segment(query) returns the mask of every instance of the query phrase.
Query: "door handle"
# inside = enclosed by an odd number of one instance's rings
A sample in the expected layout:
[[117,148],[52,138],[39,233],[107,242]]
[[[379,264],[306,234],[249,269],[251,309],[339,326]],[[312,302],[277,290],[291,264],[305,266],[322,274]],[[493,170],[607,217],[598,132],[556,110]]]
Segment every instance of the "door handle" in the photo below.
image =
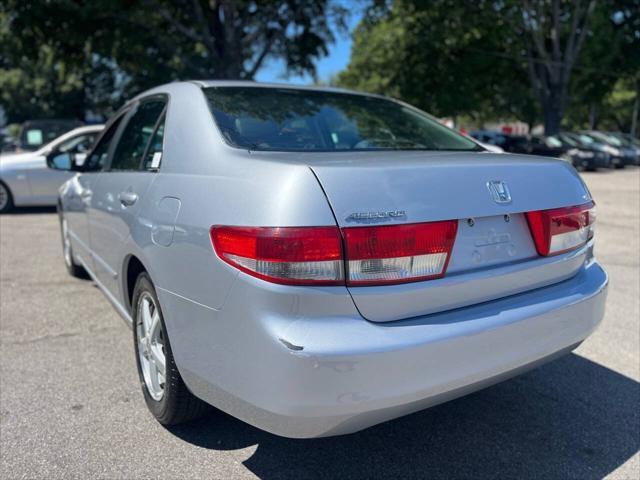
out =
[[124,207],[133,205],[137,201],[138,197],[136,193],[128,191],[124,192],[120,192],[119,197],[120,202]]

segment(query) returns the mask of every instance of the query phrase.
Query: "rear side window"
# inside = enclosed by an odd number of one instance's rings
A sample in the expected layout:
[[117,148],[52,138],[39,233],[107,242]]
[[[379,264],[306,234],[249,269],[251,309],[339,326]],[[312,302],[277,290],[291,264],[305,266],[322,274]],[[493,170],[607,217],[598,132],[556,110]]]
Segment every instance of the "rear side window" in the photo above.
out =
[[159,169],[162,157],[163,145],[164,127],[165,117],[164,114],[158,123],[155,131],[152,136],[146,151],[143,162],[142,169],[152,171]]
[[121,135],[118,143],[115,149],[111,163],[111,170],[121,171],[134,170],[139,170],[142,164],[143,157],[147,146],[152,137],[159,118],[163,111],[166,103],[162,100],[151,100],[140,104],[135,112],[130,118]]

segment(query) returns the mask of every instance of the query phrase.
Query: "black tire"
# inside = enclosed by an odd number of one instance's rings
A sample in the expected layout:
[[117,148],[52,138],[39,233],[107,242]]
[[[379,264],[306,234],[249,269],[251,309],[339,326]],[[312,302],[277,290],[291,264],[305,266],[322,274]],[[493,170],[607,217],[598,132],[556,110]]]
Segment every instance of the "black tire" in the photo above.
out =
[[65,226],[65,220],[62,212],[58,206],[58,212],[60,227],[64,262],[68,273],[75,278],[88,279],[89,275],[83,267],[75,262],[72,246]]
[[11,192],[4,182],[0,181],[0,214],[8,213],[13,210],[14,206],[13,199]]
[[[160,305],[153,285],[147,273],[143,272],[138,277],[134,289],[132,304],[133,328],[133,335],[136,363],[139,379],[147,407],[159,423],[166,425],[175,425],[187,422],[200,417],[207,412],[210,406],[193,395],[186,386],[175,364]],[[145,293],[153,298],[160,317],[160,324],[165,360],[165,377],[164,390],[161,398],[157,401],[153,398],[145,381],[140,358],[138,336],[138,324],[141,320],[141,299]]]

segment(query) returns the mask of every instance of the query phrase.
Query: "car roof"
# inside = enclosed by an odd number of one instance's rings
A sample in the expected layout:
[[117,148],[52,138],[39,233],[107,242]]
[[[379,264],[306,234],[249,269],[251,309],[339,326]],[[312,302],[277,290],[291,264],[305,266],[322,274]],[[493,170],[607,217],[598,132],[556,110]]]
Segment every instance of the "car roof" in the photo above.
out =
[[172,82],[149,89],[137,95],[129,100],[120,108],[118,112],[134,103],[144,97],[157,94],[168,93],[170,94],[178,90],[186,85],[196,86],[200,88],[225,87],[269,88],[276,89],[285,89],[347,94],[365,96],[395,101],[404,105],[409,105],[397,99],[374,93],[362,92],[355,91],[334,87],[299,85],[280,83],[267,83],[244,80],[187,80],[189,81]]
[[235,87],[258,88],[286,89],[299,90],[316,91],[321,92],[353,94],[367,96],[371,96],[383,98],[388,98],[381,95],[371,93],[361,92],[335,87],[325,86],[302,85],[268,82],[259,82],[243,80],[193,80],[189,83],[194,83],[202,88],[221,87]]

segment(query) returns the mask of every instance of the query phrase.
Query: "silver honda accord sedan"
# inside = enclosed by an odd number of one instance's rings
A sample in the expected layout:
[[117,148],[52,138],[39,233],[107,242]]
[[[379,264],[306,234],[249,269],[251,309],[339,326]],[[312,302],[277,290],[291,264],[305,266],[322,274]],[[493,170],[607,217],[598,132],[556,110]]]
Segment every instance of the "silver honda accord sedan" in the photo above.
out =
[[59,208],[65,264],[72,275],[89,274],[132,329],[137,367],[147,407],[162,425],[196,419],[210,404],[259,428],[288,437],[317,437],[350,433],[460,396],[519,373],[574,349],[595,329],[603,317],[608,277],[593,255],[595,210],[593,198],[572,166],[556,159],[491,153],[409,105],[377,96],[335,90],[239,82],[200,81],[168,84],[140,94],[113,116],[79,172],[60,189]]

